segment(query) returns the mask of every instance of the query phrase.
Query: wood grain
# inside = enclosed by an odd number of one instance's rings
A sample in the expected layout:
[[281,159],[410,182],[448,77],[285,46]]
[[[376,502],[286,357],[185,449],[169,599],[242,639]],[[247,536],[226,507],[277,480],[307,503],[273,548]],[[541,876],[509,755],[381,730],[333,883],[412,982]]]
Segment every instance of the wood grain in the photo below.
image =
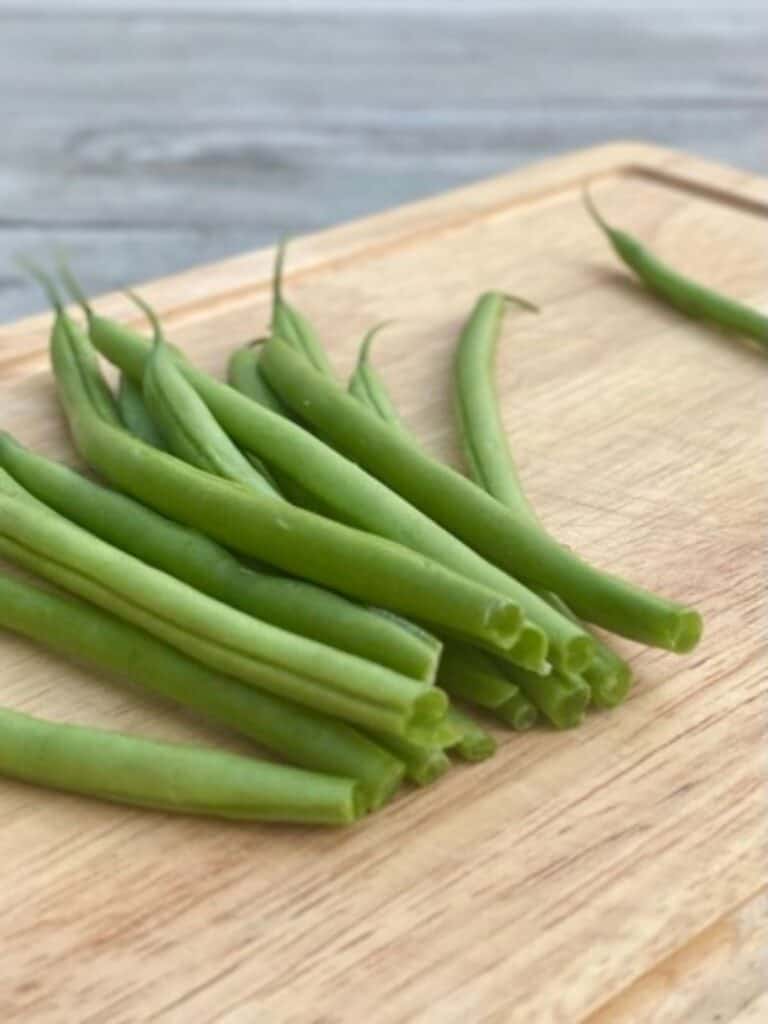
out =
[[[580,206],[580,184],[591,178],[601,207],[678,266],[765,308],[768,298],[765,234],[768,181],[650,145],[620,144],[577,153],[451,194],[297,240],[290,254],[289,292],[323,332],[339,370],[349,370],[363,329],[383,317],[398,318],[375,356],[407,419],[438,455],[456,458],[448,397],[451,345],[476,292],[491,285],[527,295],[544,307],[540,318],[510,321],[498,368],[506,420],[531,497],[556,535],[605,567],[701,606],[708,626],[700,649],[687,659],[619,644],[632,659],[639,683],[621,712],[595,715],[578,732],[500,736],[501,752],[485,765],[457,769],[428,792],[409,793],[359,828],[343,832],[230,826],[128,811],[7,783],[0,787],[1,924],[6,983],[0,990],[0,1015],[8,1022],[324,1022],[551,1024],[708,1021],[707,992],[722,998],[722,1022],[757,1020],[765,998],[758,949],[765,936],[764,636],[765,597],[759,557],[766,512],[760,424],[765,412],[765,360],[747,346],[660,308],[621,272]],[[145,294],[166,313],[170,335],[203,365],[220,372],[229,349],[267,323],[270,252],[262,251],[146,285]],[[236,741],[5,637],[0,650],[5,703],[49,715],[246,749]],[[46,316],[0,331],[1,425],[43,451],[72,459],[45,363]],[[121,296],[99,300],[101,310],[133,317]]]
[[583,146],[629,136],[651,139],[759,171],[767,163],[763,118],[767,102],[768,7],[754,0],[675,0],[672,14],[660,0],[559,0],[429,0],[270,0],[0,0],[0,123],[5,129],[0,188],[0,322],[44,308],[40,292],[13,264],[20,250],[46,260],[57,243],[70,248],[93,292],[106,291],[271,243],[284,233],[304,233]]

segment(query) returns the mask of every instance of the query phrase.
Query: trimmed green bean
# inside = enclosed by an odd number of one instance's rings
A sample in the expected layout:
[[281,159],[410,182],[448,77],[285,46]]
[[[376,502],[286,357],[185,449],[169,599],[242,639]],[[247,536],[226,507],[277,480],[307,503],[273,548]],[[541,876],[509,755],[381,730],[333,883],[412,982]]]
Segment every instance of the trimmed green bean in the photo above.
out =
[[550,722],[559,729],[575,728],[582,723],[592,695],[590,687],[578,676],[566,677],[554,672],[544,680],[531,673],[505,662],[504,670],[507,675]]
[[382,745],[405,766],[405,777],[419,786],[430,785],[447,772],[450,767],[450,760],[442,746],[426,746],[407,741],[401,738],[390,735],[374,737],[376,743]]
[[[353,459],[496,565],[522,579],[558,593],[583,618],[637,640],[679,652],[691,651],[701,635],[701,618],[697,612],[593,568],[540,530],[532,530],[527,518],[507,508],[456,471],[430,457],[315,370],[277,337],[266,344],[262,357],[262,371],[281,399],[343,454]],[[550,623],[553,632],[567,635],[566,619],[534,594],[534,598],[548,610],[529,617]],[[586,666],[594,646],[591,638],[570,621],[584,656],[578,668]],[[558,665],[576,672],[578,663],[562,654]]]
[[149,414],[143,399],[141,391],[130,377],[121,373],[116,400],[120,420],[125,429],[148,445],[162,450],[166,448],[161,432]]
[[403,778],[404,766],[386,750],[347,725],[221,675],[135,627],[73,597],[49,592],[0,573],[0,625],[52,650],[111,672],[151,693],[191,709],[250,738],[295,765],[310,770],[356,779],[370,811],[382,806],[395,792]]
[[449,710],[448,719],[461,731],[461,740],[450,749],[464,760],[474,762],[485,760],[491,757],[496,752],[497,746],[495,738],[472,718],[452,706]]
[[[529,521],[533,529],[544,530],[525,494],[503,426],[491,374],[503,314],[509,303],[509,297],[497,292],[488,292],[479,298],[467,323],[461,334],[455,357],[455,402],[459,431],[466,462],[473,480],[494,498]],[[614,706],[625,697],[631,683],[631,671],[626,663],[595,636],[595,653],[585,676],[591,687],[595,703],[601,707]],[[551,591],[539,589],[538,594],[564,616],[579,621],[567,605]],[[513,300],[524,308],[535,308],[520,300]]]
[[598,211],[589,192],[584,191],[584,201],[589,214],[608,240],[616,253],[650,291],[684,314],[739,333],[755,341],[764,349],[768,348],[768,316],[760,311],[709,288],[683,275],[659,259],[630,234],[609,225]]
[[202,534],[166,518],[125,495],[108,490],[63,465],[25,449],[8,434],[0,433],[0,465],[26,490],[48,506],[105,541],[230,606],[269,623],[370,660],[426,683],[434,680],[441,649],[434,637],[422,630],[416,631],[394,616],[374,612],[311,583],[248,568],[238,561],[227,549]]
[[[173,519],[193,527],[244,554],[260,558],[292,574],[320,583],[347,595],[412,617],[420,617],[504,648],[512,644],[521,629],[521,611],[511,600],[403,547],[299,509],[282,500],[215,477],[162,452],[155,451],[97,415],[89,402],[86,381],[90,344],[71,322],[59,315],[52,331],[51,350],[59,392],[75,442],[82,456],[114,485]],[[242,402],[249,416],[253,410],[265,416],[271,429],[273,421],[282,429],[292,425],[233,391],[206,378]],[[134,362],[140,376],[146,352],[144,339],[140,338],[139,360]]]
[[0,554],[139,627],[208,666],[297,703],[350,722],[401,735],[427,739],[446,711],[447,699],[441,691],[364,660],[269,625],[222,604],[94,537],[29,496],[5,471],[0,471]]
[[356,782],[199,747],[155,741],[106,730],[54,723],[4,708],[0,710],[0,774],[28,783],[151,809],[235,819],[345,826],[358,820],[364,813],[363,801]]
[[453,640],[448,640],[445,644],[438,672],[438,685],[451,696],[489,711],[496,717],[517,729],[526,729],[534,724],[538,716],[535,708],[520,691],[502,672],[493,658],[485,652]]

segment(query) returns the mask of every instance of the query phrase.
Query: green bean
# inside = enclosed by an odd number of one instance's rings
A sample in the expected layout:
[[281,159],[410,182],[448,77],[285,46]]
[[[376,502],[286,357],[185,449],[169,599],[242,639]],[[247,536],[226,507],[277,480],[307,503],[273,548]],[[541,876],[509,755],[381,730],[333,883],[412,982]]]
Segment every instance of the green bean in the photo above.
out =
[[499,292],[487,292],[478,299],[467,323],[461,333],[455,359],[455,403],[462,451],[472,479],[488,493],[511,509],[534,515],[523,490],[508,444],[490,376],[490,371],[505,309],[511,301],[527,311],[538,311],[524,300],[513,298]]
[[761,347],[768,348],[768,315],[688,278],[660,260],[631,235],[608,224],[598,211],[589,192],[584,191],[584,201],[588,211],[619,257],[637,276],[650,291],[684,314],[742,334],[758,342]]
[[356,779],[370,811],[382,806],[398,788],[404,772],[402,763],[369,739],[347,725],[235,681],[191,659],[139,629],[75,598],[49,592],[0,573],[0,625],[59,653],[118,675],[152,694],[174,701],[246,736],[300,768]]
[[313,709],[357,724],[412,737],[429,736],[446,711],[447,699],[441,691],[364,660],[269,625],[226,606],[87,533],[28,495],[5,471],[0,471],[0,554],[143,629],[205,665]]
[[227,381],[232,388],[274,412],[288,416],[288,411],[269,387],[260,371],[258,360],[258,350],[252,342],[234,351],[229,359],[227,371]]
[[450,760],[442,746],[426,746],[390,735],[384,736],[374,735],[375,744],[385,747],[405,768],[405,777],[410,781],[420,786],[430,785],[447,772],[450,767]]
[[533,674],[516,666],[504,663],[504,670],[507,675],[552,724],[561,729],[575,728],[582,723],[591,698],[591,689],[579,676],[567,677],[554,672],[544,680]]
[[332,375],[331,367],[323,347],[309,321],[296,309],[285,300],[282,291],[282,282],[285,247],[284,239],[277,248],[273,278],[273,297],[271,333],[282,338],[296,351],[308,360],[318,371]]
[[[455,360],[455,401],[459,431],[466,462],[473,480],[495,499],[529,521],[532,529],[543,530],[522,486],[502,423],[491,374],[503,313],[512,298],[497,292],[489,292],[480,297],[460,337]],[[614,706],[625,696],[631,684],[631,672],[628,665],[595,636],[595,652],[587,678],[596,704],[603,707]],[[578,622],[577,618],[561,598],[550,591],[538,588],[537,593],[560,613]],[[513,299],[522,308],[535,309],[523,300]]]
[[160,425],[171,452],[189,463],[213,474],[261,492],[277,495],[276,487],[234,445],[212,416],[204,402],[183,377],[158,333],[143,377],[143,395],[150,414]]
[[162,450],[166,447],[160,431],[146,408],[141,391],[129,376],[120,373],[119,385],[116,402],[120,419],[123,426],[131,433],[147,444]]
[[[288,572],[406,616],[419,617],[506,648],[513,643],[521,628],[520,608],[504,597],[398,545],[304,511],[270,495],[263,495],[196,469],[167,454],[153,450],[97,415],[88,400],[88,386],[83,378],[89,371],[90,344],[71,321],[58,315],[51,338],[51,351],[60,395],[75,442],[82,456],[114,485],[170,517],[191,526],[244,554],[262,559]],[[241,401],[249,414],[254,409],[282,428],[291,425],[223,385],[218,385]],[[146,350],[139,347],[139,360],[134,362],[140,377]]]
[[451,696],[489,711],[496,717],[518,729],[526,729],[533,725],[538,717],[535,707],[520,692],[519,688],[504,675],[493,658],[485,652],[450,639],[445,644],[438,673],[438,685]]
[[379,419],[393,427],[405,431],[406,429],[387,391],[370,361],[371,350],[374,339],[385,324],[380,324],[368,331],[361,344],[355,369],[348,382],[348,392],[356,398],[365,407],[376,413]]
[[[267,342],[262,357],[262,371],[281,399],[342,453],[380,479],[496,565],[526,581],[558,593],[583,618],[637,640],[679,652],[692,650],[701,635],[701,619],[697,612],[593,568],[541,531],[532,529],[526,517],[505,507],[456,471],[425,454],[302,359],[277,337]],[[556,636],[573,635],[581,644],[582,664],[561,654],[557,666],[574,672],[587,664],[594,643],[571,621],[572,635],[564,623],[569,621],[536,596],[532,595],[546,609],[529,616],[539,623],[546,621]]]
[[498,712],[498,716],[509,726],[517,731],[526,731],[534,726],[538,722],[539,714],[536,706],[519,688],[517,695],[506,702]]
[[[535,513],[526,501],[507,444],[488,372],[504,307],[511,297],[496,295],[493,302],[484,296],[478,303],[478,330],[466,336],[460,355],[460,427],[467,438],[465,445],[475,481],[504,503],[526,515],[536,524]],[[588,702],[583,686],[574,687],[556,674],[538,685],[532,678],[527,678],[527,694],[517,691],[495,713],[515,729],[523,730],[535,725],[538,718],[537,707],[556,727],[567,728],[581,721]],[[492,657],[451,638],[446,643],[440,666],[440,686],[454,696],[465,696],[472,684],[482,689],[478,676],[509,686],[509,673]],[[630,668],[596,637],[597,648],[585,676],[594,704],[601,708],[615,707],[627,694],[631,681]],[[388,390],[370,362],[370,342],[361,349],[355,376],[364,377],[352,392],[385,422],[404,431]],[[451,674],[451,653],[475,660],[475,671],[459,662],[454,675],[466,692],[458,691]],[[573,618],[573,612],[555,595],[542,591],[541,595],[563,614]]]
[[[333,508],[338,519],[397,542],[500,594],[544,619],[567,647],[566,662],[575,669],[588,661],[592,643],[582,631],[556,617],[548,606],[511,578],[496,569],[380,483],[301,428],[267,410],[186,364],[181,368],[229,435],[246,449],[263,456],[269,464],[295,476],[303,486]],[[89,326],[94,343],[110,359],[137,378],[141,376],[147,352],[146,340],[132,331],[93,315]],[[514,655],[521,663],[541,672],[546,672],[546,636],[537,624],[520,621],[520,632]],[[372,602],[435,623],[434,609],[400,608],[379,599]],[[458,629],[467,634],[466,625]]]
[[109,543],[226,604],[275,625],[383,665],[400,673],[428,683],[434,680],[441,647],[434,637],[423,631],[417,631],[390,614],[376,613],[311,583],[245,567],[228,550],[202,534],[166,518],[121,493],[112,492],[64,466],[25,449],[8,434],[0,433],[0,465],[28,492],[70,520]]
[[351,824],[361,817],[365,810],[358,786],[353,781],[260,761],[211,749],[149,740],[111,731],[55,723],[7,709],[0,709],[0,774],[29,783],[146,808],[235,819],[334,825]]
[[496,740],[472,718],[452,706],[449,710],[448,718],[461,732],[461,739],[452,749],[458,756],[467,761],[481,761],[491,757],[496,751],[497,747]]

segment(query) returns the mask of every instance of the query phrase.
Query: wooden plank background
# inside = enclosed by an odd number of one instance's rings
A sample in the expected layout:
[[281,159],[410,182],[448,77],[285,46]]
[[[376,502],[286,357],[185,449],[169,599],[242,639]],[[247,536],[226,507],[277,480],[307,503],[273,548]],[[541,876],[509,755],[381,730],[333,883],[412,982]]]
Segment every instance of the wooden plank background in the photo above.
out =
[[618,138],[648,139],[759,171],[768,162],[766,59],[768,51],[768,4],[743,0],[595,0],[557,3],[528,0],[433,0],[426,2],[353,0],[148,2],[144,0],[0,0],[0,322],[44,308],[39,292],[17,271],[10,257],[20,251],[46,257],[57,242],[69,247],[90,288],[96,293],[271,243],[282,232],[302,233],[411,200],[581,146]]
[[[510,326],[498,367],[506,418],[530,494],[551,530],[587,557],[680,599],[695,597],[708,623],[701,647],[686,659],[620,644],[632,656],[638,683],[621,712],[593,715],[580,731],[502,735],[499,755],[482,765],[460,768],[427,792],[410,792],[360,827],[345,832],[236,826],[132,811],[5,782],[0,789],[0,945],[3,949],[0,1018],[6,1024],[133,1024],[137,1021],[312,1024],[759,1024],[766,1000],[765,584],[760,551],[766,517],[764,447],[765,357],[661,307],[625,278],[580,205],[579,184],[594,175],[601,206],[680,266],[765,309],[768,281],[765,241],[768,181],[755,175],[644,146],[619,146],[590,151],[297,241],[288,280],[291,296],[317,323],[341,372],[350,369],[363,328],[389,315],[399,319],[376,358],[408,420],[436,453],[455,459],[448,388],[451,343],[473,296],[490,283],[529,295],[543,306],[542,316]],[[245,745],[13,639],[2,637],[3,700],[33,713],[245,749]],[[147,286],[144,293],[165,313],[170,334],[202,365],[221,373],[227,351],[267,323],[271,253],[264,251]],[[1,424],[38,449],[72,459],[45,364],[46,317],[0,331]],[[121,315],[130,307],[113,295],[98,306]]]

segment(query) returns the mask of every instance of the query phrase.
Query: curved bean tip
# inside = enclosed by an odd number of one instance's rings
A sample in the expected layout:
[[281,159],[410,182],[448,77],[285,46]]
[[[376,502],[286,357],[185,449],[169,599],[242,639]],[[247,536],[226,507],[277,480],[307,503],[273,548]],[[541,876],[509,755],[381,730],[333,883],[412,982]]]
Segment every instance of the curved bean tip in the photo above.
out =
[[360,346],[358,357],[357,366],[362,369],[367,365],[373,340],[383,328],[394,324],[398,321],[390,319],[381,322],[373,327],[366,333]]
[[590,183],[586,183],[582,189],[582,199],[585,206],[592,219],[602,231],[610,236],[612,229],[598,209],[594,201],[590,188]]
[[277,308],[283,302],[282,293],[282,281],[285,255],[285,251],[289,240],[289,236],[285,235],[280,238],[276,248],[272,282],[272,293],[273,297],[272,316],[272,326],[274,329]]
[[56,251],[56,266],[58,274],[71,298],[80,306],[90,323],[94,315],[93,310],[79,282],[70,267],[68,256],[63,247],[57,246]]
[[148,319],[153,330],[153,342],[156,347],[163,343],[165,339],[159,319],[155,311],[146,300],[137,293],[130,289],[125,289],[124,292],[142,311]]
[[59,314],[63,314],[63,302],[52,277],[36,262],[18,253],[14,259],[18,266],[29,274],[40,286],[54,310]]

